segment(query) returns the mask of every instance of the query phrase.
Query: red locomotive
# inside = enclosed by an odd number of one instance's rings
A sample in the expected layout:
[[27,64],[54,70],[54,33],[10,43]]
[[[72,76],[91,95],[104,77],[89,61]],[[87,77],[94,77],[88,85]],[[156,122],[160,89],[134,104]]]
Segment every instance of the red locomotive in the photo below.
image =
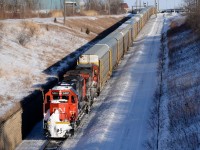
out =
[[44,128],[47,136],[54,138],[61,138],[66,137],[72,134],[74,130],[79,123],[82,117],[85,113],[89,112],[94,98],[97,96],[99,89],[98,83],[99,75],[99,71],[98,66],[94,65],[79,65],[76,69],[68,72],[64,75],[64,79],[57,85],[48,91],[45,95],[43,107],[44,117]]

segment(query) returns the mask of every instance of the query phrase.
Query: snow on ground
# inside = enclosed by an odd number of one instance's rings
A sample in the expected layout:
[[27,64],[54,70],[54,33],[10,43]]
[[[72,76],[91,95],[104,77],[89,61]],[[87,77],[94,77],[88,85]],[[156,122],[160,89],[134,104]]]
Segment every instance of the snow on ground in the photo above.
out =
[[[163,16],[158,14],[158,18],[152,17],[150,21],[146,25],[139,35],[136,42],[134,42],[134,47],[131,47],[119,66],[114,72],[111,78],[102,92],[93,105],[92,112],[82,120],[82,124],[74,136],[70,138],[63,144],[62,149],[103,149],[107,150],[112,149],[128,149],[133,150],[137,149],[140,150],[144,149],[143,144],[148,136],[147,124],[149,107],[150,107],[154,92],[157,85],[157,78],[156,76],[158,59],[157,57],[160,45],[160,37],[163,24]],[[33,149],[38,149],[45,143],[45,139],[42,135],[42,122],[39,122],[28,137],[16,148],[20,150]]]
[[[19,45],[19,40],[25,36],[24,40],[28,40],[29,33],[26,34],[26,32],[23,26],[23,23],[14,21],[14,22],[10,21],[9,23],[4,23],[4,30],[0,31],[2,35],[0,53],[0,58],[1,62],[0,67],[0,89],[1,87],[0,93],[1,101],[0,106],[0,110],[4,109],[4,111],[0,111],[0,115],[10,108],[6,107],[9,103],[16,102],[21,99],[25,96],[32,90],[31,85],[34,85],[44,83],[47,75],[43,74],[42,71],[68,54],[75,50],[82,45],[86,44],[88,41],[82,38],[77,37],[67,32],[56,32],[52,30],[47,32],[46,29],[40,27],[36,24],[32,23],[36,28],[35,35],[29,40],[25,46]],[[78,39],[79,43],[75,43]],[[74,43],[69,45],[72,41]]]
[[97,98],[97,103],[101,102],[100,106],[94,108],[88,119],[89,123],[82,127],[79,132],[75,136],[68,140],[63,144],[62,149],[70,149],[83,150],[103,149],[108,150],[112,149],[141,150],[146,148],[143,145],[148,136],[147,123],[148,117],[148,111],[150,107],[154,92],[157,85],[157,78],[156,71],[157,73],[158,54],[160,46],[160,39],[163,23],[163,16],[159,14],[157,18],[153,17],[146,25],[139,35],[137,39],[134,43],[135,46],[130,48],[130,50],[115,72],[98,99]]
[[[47,18],[22,19],[12,20],[14,19],[2,20],[0,22],[0,61],[1,59],[0,68],[0,111],[0,119],[8,111],[12,109],[12,107],[24,97],[28,95],[32,91],[40,85],[46,82],[49,75],[41,73],[46,69],[52,65],[59,61],[68,55],[72,52],[84,45],[87,45],[88,41],[89,41],[95,37],[101,32],[117,22],[122,19],[122,15],[114,17],[84,17],[66,18],[67,22],[66,26],[62,26],[63,20],[60,18],[58,18],[57,23],[54,23],[54,18]],[[61,63],[59,68],[52,68],[51,73],[56,76],[60,70],[67,66],[67,60]],[[89,35],[87,35],[84,30],[88,27],[85,23],[90,24],[92,27],[95,23],[94,31],[98,29],[98,32],[91,31]],[[73,24],[73,26],[69,25]]]
[[[183,26],[171,32],[171,33],[166,39],[164,44],[165,46],[164,60],[163,85],[162,89],[163,93],[161,100],[161,118],[163,118],[163,125],[160,130],[159,143],[159,149],[164,149],[168,150],[175,149],[200,149],[199,142],[200,137],[199,132],[199,125],[200,105],[199,100],[200,96],[199,92],[200,88],[199,84],[200,82],[200,76],[199,72],[200,68],[200,63],[199,59],[200,55],[199,50],[200,42],[200,38],[190,29]],[[172,23],[176,20],[184,20],[184,17],[178,16],[170,16],[166,18],[166,30],[169,29],[171,23]],[[181,25],[180,22],[176,24]]]

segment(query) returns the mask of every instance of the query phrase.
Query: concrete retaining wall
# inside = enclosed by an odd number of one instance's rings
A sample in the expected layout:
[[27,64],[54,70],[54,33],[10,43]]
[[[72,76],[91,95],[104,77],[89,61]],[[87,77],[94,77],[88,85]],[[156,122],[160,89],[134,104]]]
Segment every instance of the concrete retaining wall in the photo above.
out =
[[0,149],[3,150],[11,150],[15,148],[17,144],[18,145],[21,142],[22,138],[21,125],[22,127],[22,120],[21,116],[22,112],[23,111],[19,110],[6,121],[1,124],[0,127]]

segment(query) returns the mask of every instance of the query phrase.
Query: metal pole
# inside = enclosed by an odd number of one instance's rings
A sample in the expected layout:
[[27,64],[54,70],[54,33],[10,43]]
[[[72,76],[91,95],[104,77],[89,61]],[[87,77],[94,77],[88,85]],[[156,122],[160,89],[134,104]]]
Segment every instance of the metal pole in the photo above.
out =
[[63,0],[64,2],[64,24],[65,26],[66,18],[66,9],[65,4],[65,0]]
[[109,16],[111,12],[110,5],[110,0],[109,1]]
[[155,1],[155,8],[156,9],[155,12],[156,10],[155,14],[157,18],[157,4],[156,0]]
[[134,9],[132,5],[132,7],[132,13],[133,15],[133,11]]
[[136,13],[137,11],[137,7],[138,1],[136,0]]
[[89,11],[91,8],[91,1],[89,0]]
[[73,5],[72,8],[72,13],[74,16],[74,3],[71,5]]

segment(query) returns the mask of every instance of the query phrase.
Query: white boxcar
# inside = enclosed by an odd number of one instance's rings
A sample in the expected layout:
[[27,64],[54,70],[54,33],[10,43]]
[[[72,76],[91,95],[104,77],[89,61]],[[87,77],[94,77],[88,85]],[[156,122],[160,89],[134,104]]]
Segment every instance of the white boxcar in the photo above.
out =
[[128,50],[132,43],[131,42],[131,25],[127,24],[122,24],[121,26],[117,28],[116,32],[121,32],[123,34],[124,40],[123,38],[124,48],[124,52],[126,52]]
[[127,24],[131,25],[131,43],[133,43],[135,35],[134,26],[134,21],[130,19],[128,20],[123,24]]
[[111,59],[111,68],[112,66],[111,70],[113,70],[113,68],[117,65],[118,61],[118,52],[117,41],[114,37],[110,36],[108,36],[102,40],[96,44],[99,45],[105,45],[109,47],[109,49],[111,56],[110,55]]
[[117,32],[115,31],[113,32],[106,37],[112,38],[117,40],[117,56],[118,54],[117,59],[117,63],[119,63],[119,62],[123,56],[124,54],[124,36],[122,32]]
[[96,44],[91,48],[80,56],[78,60],[78,65],[91,64],[95,64],[99,66],[99,75],[100,73],[99,84],[100,89],[101,91],[106,82],[109,78],[111,74],[112,69],[111,62],[111,57],[110,51],[108,46],[104,45],[100,45]]

